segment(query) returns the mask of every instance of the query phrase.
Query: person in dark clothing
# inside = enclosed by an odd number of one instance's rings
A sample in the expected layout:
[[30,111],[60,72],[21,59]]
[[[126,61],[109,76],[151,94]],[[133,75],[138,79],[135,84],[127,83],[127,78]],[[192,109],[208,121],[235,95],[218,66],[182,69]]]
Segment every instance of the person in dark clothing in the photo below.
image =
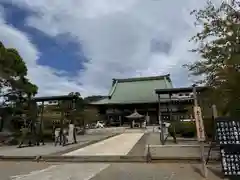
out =
[[45,144],[44,141],[43,132],[42,128],[42,124],[40,122],[36,122],[38,123],[35,123],[36,132],[36,136],[37,140],[36,141],[36,145],[39,146],[40,144],[41,142],[43,146]]
[[168,128],[169,135],[173,138],[174,143],[178,144],[177,143],[176,134],[174,125],[171,123],[170,124]]

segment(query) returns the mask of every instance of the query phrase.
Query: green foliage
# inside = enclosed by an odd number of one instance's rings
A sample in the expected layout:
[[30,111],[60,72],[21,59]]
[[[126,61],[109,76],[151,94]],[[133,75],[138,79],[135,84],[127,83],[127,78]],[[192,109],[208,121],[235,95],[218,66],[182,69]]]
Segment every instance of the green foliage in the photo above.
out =
[[[175,130],[176,134],[177,134],[183,137],[194,137],[196,134],[196,127],[194,122],[175,122]],[[173,132],[173,128],[171,128],[170,127],[169,132]]]
[[[180,122],[175,122],[175,131],[177,135],[184,137],[193,137],[197,135],[196,131],[196,127],[195,122],[182,122],[178,121]],[[214,130],[213,126],[214,126],[212,118],[205,118],[203,119],[205,131],[207,136],[207,138],[211,138],[214,135],[213,128]],[[172,132],[173,134],[173,128],[169,128],[169,132]]]
[[75,92],[74,94],[72,91],[71,95],[75,95],[79,97],[78,98],[76,105],[76,110],[74,114],[74,117],[77,123],[77,124],[82,126],[87,124],[95,122],[100,119],[99,118],[98,110],[95,108],[88,105],[89,102],[98,100],[98,99],[103,97],[101,96],[91,96],[83,99],[80,94],[80,93]]
[[85,124],[92,123],[96,122],[96,121],[100,120],[100,116],[97,109],[93,107],[86,107],[83,114],[85,120]]
[[16,50],[11,48],[5,48],[3,44],[0,41],[0,92],[2,96],[7,97],[9,101],[14,101],[20,97],[21,96],[31,96],[36,94],[38,89],[36,85],[33,84],[26,78],[27,74],[27,67],[25,63],[20,56]]
[[[10,122],[14,121],[14,118],[10,115],[22,114],[23,111],[25,107],[23,106],[29,106],[22,102],[23,101],[30,98],[36,94],[38,90],[37,86],[31,83],[27,77],[27,67],[25,63],[19,54],[15,49],[3,47],[5,46],[0,42],[0,89],[1,105],[5,106],[10,104],[15,106],[11,106],[12,110],[8,115],[1,113],[0,116],[4,116],[6,120],[6,116],[8,120],[3,122],[2,121],[0,128],[0,132],[4,126],[5,127],[10,124]],[[29,112],[31,111],[30,109]]]
[[50,142],[54,140],[54,135],[52,129],[45,129],[43,132],[43,138],[45,142],[51,141]]
[[204,118],[203,120],[204,124],[205,132],[208,138],[212,138],[210,137],[214,136],[214,122],[212,118],[212,117],[208,118]]
[[209,92],[211,98],[209,98],[211,102],[217,104],[218,108],[223,115],[235,115],[240,114],[239,108],[240,106],[240,87],[238,83],[240,76],[240,20],[239,3],[234,0],[222,2],[221,6],[215,6],[210,0],[204,9],[199,10],[195,10],[191,13],[196,16],[196,25],[202,27],[201,32],[197,33],[191,40],[195,41],[199,46],[191,51],[200,54],[201,59],[191,64],[185,66],[190,70],[192,75],[204,77],[199,83],[203,83],[212,88]]
[[53,105],[45,106],[43,116],[44,122],[44,126],[48,129],[52,127],[52,122],[53,120],[57,120],[59,121],[61,117],[61,111],[64,110],[64,112],[68,112],[66,118],[74,121],[76,125],[81,126],[83,126],[89,123],[95,122],[100,119],[99,118],[98,110],[96,108],[89,106],[88,107],[88,102],[84,99],[81,96],[79,92],[72,92],[68,94],[71,96],[76,96],[77,98],[75,106],[75,110],[73,111],[70,106],[70,102],[68,101],[63,102],[63,105],[59,107],[58,105]]

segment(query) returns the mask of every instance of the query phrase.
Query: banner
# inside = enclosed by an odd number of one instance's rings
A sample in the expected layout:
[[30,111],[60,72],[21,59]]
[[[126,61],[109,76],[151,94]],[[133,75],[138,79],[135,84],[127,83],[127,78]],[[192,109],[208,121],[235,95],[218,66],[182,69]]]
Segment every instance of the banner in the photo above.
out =
[[205,141],[206,137],[205,136],[204,124],[203,122],[201,108],[199,106],[195,106],[194,109],[194,114],[196,127],[197,133],[198,141]]

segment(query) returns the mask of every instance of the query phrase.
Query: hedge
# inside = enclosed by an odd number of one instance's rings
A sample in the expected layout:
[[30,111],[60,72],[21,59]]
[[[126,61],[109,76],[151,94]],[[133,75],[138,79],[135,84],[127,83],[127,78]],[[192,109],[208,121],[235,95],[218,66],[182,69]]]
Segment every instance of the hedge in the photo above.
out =
[[[174,122],[175,127],[175,131],[177,135],[177,136],[186,137],[192,137],[196,136],[196,127],[195,122]],[[213,135],[214,130],[213,129],[213,120],[210,118],[206,118],[202,121],[204,121],[204,126],[207,137],[207,138],[211,138]],[[173,131],[172,127],[171,129],[170,127],[169,131]]]

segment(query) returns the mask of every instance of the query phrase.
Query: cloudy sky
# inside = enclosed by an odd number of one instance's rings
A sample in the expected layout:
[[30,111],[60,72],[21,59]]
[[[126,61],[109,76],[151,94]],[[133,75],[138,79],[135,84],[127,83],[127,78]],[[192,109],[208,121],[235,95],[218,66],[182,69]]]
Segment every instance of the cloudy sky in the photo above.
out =
[[191,80],[186,69],[182,68],[182,64],[196,60],[198,56],[187,51],[193,47],[193,44],[187,41],[199,30],[193,24],[194,18],[189,15],[190,11],[196,8],[201,8],[205,4],[204,0],[183,0],[179,1],[175,0],[0,0],[0,39],[6,47],[13,47],[17,49],[24,60],[27,64],[29,71],[29,77],[33,83],[37,84],[39,88],[39,95],[55,95],[66,94],[71,91],[78,91],[84,96],[95,94],[106,94],[111,84],[112,78],[122,78],[140,76],[144,76],[161,75],[170,73],[175,87],[179,87],[191,84]]

